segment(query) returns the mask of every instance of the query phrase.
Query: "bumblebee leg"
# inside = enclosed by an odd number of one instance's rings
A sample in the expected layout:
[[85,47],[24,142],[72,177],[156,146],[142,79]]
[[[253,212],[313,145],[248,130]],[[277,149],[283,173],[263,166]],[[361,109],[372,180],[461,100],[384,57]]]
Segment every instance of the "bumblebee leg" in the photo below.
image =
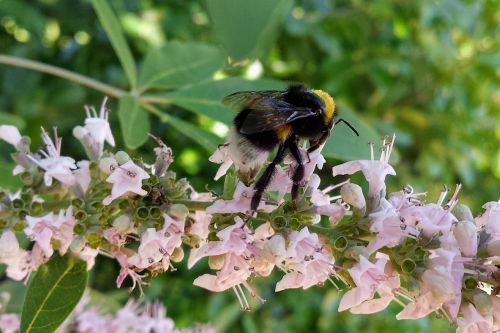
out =
[[328,138],[330,134],[330,131],[325,131],[317,141],[312,142],[312,145],[308,148],[307,152],[309,153],[314,151],[318,149],[321,145],[323,145]]
[[304,168],[302,159],[299,148],[297,144],[296,140],[288,140],[288,147],[292,155],[298,164],[298,165],[292,177],[293,184],[291,193],[293,206],[296,208],[296,205],[298,194],[299,185],[302,180],[304,176]]
[[261,200],[263,192],[270,182],[275,171],[276,166],[284,159],[286,147],[285,144],[281,144],[278,149],[277,153],[273,161],[268,166],[260,177],[255,184],[254,189],[255,191],[252,198],[251,203],[251,211],[255,212],[257,209]]

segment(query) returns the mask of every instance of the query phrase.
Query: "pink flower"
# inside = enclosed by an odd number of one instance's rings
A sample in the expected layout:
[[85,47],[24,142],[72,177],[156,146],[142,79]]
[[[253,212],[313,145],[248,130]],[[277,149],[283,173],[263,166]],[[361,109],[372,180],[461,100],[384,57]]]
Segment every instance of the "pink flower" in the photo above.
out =
[[129,289],[131,290],[135,289],[136,285],[139,288],[141,296],[143,295],[142,285],[146,285],[148,284],[142,280],[146,275],[142,275],[138,273],[134,270],[134,266],[131,266],[128,261],[129,256],[132,251],[126,248],[122,248],[114,251],[111,255],[117,260],[121,267],[120,272],[116,279],[116,284],[119,289],[126,278],[130,277],[132,281],[132,287]]
[[469,257],[473,257],[477,254],[478,244],[478,238],[477,229],[475,223],[471,221],[460,221],[453,230],[453,233],[460,248],[463,255]]
[[80,197],[84,196],[90,184],[91,180],[89,165],[90,165],[89,161],[84,160],[77,162],[78,169],[73,171],[75,182],[73,189],[75,194]]
[[[369,261],[364,256],[360,256],[360,262],[348,270],[356,285],[356,287],[348,291],[342,298],[339,305],[339,311],[343,311],[350,308],[352,313],[360,313],[365,314],[374,313],[385,309],[394,298],[393,290],[400,287],[400,280],[398,275],[394,273],[388,274],[384,271],[387,263],[387,259],[380,259],[374,264]],[[375,293],[379,294],[379,298],[374,299]]]
[[9,229],[5,229],[0,238],[0,259],[15,256],[18,252],[20,248],[15,233]]
[[129,161],[120,166],[118,166],[106,180],[113,185],[110,195],[103,199],[103,203],[108,206],[112,201],[129,192],[144,196],[148,193],[142,189],[142,180],[150,178],[147,172],[129,160]]
[[24,231],[26,235],[36,242],[45,255],[45,256],[49,257],[53,255],[52,239],[59,241],[59,252],[64,256],[74,238],[73,230],[75,223],[76,223],[72,215],[72,205],[66,210],[61,210],[57,216],[52,213],[39,217],[26,216],[26,220],[28,224]]
[[40,159],[29,156],[33,162],[43,169],[45,170],[44,179],[46,185],[51,186],[53,177],[54,178],[63,184],[69,186],[73,185],[75,180],[72,170],[76,169],[75,160],[69,157],[63,156],[60,155],[62,139],[58,137],[55,128],[54,131],[54,143],[47,133],[42,127],[42,139],[45,144],[46,152],[40,149],[40,153],[44,156]]
[[[421,318],[438,309],[447,304],[453,312],[459,312],[454,310],[456,302],[460,303],[462,278],[464,273],[463,264],[454,265],[457,255],[455,252],[440,249],[433,251],[428,263],[427,268],[422,275],[422,280],[420,284],[420,295],[411,303],[407,304],[405,308],[395,317],[398,319],[416,319]],[[457,314],[453,313],[450,315],[454,316]]]
[[147,268],[161,261],[162,270],[165,271],[170,267],[170,257],[176,248],[182,245],[182,237],[184,233],[184,221],[177,221],[165,214],[165,224],[162,230],[158,231],[153,228],[148,228],[141,236],[141,242],[138,249],[137,254],[128,259],[129,264],[141,269]]
[[[253,195],[253,187],[249,187],[245,186],[242,182],[238,182],[237,186],[233,195],[233,199],[229,200],[224,200],[220,199],[215,201],[211,206],[206,209],[207,214],[222,213],[241,213],[248,212],[250,209],[251,200]],[[265,204],[261,201],[258,207],[261,207]]]
[[0,331],[4,333],[16,333],[19,331],[20,327],[20,320],[18,315],[13,313],[8,313],[10,314],[0,314]]
[[335,274],[333,270],[333,258],[323,250],[323,245],[319,240],[318,235],[314,233],[310,233],[306,226],[300,232],[292,230],[288,237],[288,246],[286,252],[286,259],[284,263],[284,267],[287,273],[277,284],[275,290],[278,291],[291,288],[301,288],[306,289],[317,284],[323,283],[326,279]]
[[22,138],[22,137],[19,131],[15,126],[7,125],[0,125],[0,139],[1,139],[14,146],[15,147],[21,142]]
[[215,152],[209,157],[209,161],[213,162],[214,163],[221,164],[214,178],[214,180],[218,180],[219,179],[226,174],[228,169],[230,168],[233,163],[233,161],[229,156],[229,149],[228,144],[222,144],[224,145],[219,145]]
[[368,195],[371,201],[372,209],[378,207],[378,201],[380,198],[385,196],[385,179],[386,175],[397,175],[393,168],[389,164],[389,162],[392,151],[394,145],[395,135],[394,135],[391,142],[383,142],[383,149],[379,160],[374,160],[373,145],[371,145],[371,160],[360,160],[350,161],[333,167],[333,176],[348,174],[353,174],[359,171],[362,172],[369,184],[369,193]]
[[468,303],[469,304],[463,306],[462,312],[464,316],[457,319],[458,325],[457,333],[482,333],[493,332],[493,320],[491,315],[483,316],[480,314],[472,304]]

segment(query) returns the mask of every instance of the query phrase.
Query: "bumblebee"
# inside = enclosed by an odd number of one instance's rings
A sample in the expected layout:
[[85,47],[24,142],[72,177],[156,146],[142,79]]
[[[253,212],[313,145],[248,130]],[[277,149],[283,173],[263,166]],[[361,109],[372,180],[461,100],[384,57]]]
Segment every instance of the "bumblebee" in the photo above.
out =
[[290,152],[298,165],[291,179],[293,183],[291,194],[293,204],[297,201],[299,185],[304,176],[304,167],[298,144],[300,139],[305,139],[309,141],[308,153],[318,149],[326,141],[335,122],[336,105],[332,97],[327,93],[321,90],[309,90],[305,85],[292,85],[283,91],[270,90],[266,91],[251,91],[237,92],[227,96],[223,100],[224,104],[239,107],[239,112],[234,119],[234,125],[229,134],[229,154],[237,167],[239,178],[248,185],[255,177],[261,166],[267,159],[270,153],[278,146],[277,152],[274,158],[256,182],[250,208],[252,212],[256,211],[264,191],[270,182],[277,166],[284,158],[286,153]]

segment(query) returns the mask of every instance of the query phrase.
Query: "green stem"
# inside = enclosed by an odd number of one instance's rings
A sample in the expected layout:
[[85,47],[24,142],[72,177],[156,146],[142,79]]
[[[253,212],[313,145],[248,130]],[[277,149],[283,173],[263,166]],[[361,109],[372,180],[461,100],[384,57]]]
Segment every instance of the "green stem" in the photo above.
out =
[[91,88],[110,96],[119,98],[127,93],[126,91],[79,74],[54,66],[35,61],[20,58],[12,56],[0,55],[0,64],[5,64],[17,67],[25,68],[49,74],[72,81]]
[[[4,64],[16,67],[24,68],[56,76],[82,85],[93,89],[99,91],[108,96],[119,98],[130,92],[101,82],[83,75],[58,67],[36,61],[21,58],[13,56],[4,55],[0,54],[0,64]],[[143,97],[137,96],[141,102],[146,103],[168,104],[169,100],[165,98],[154,96],[145,96]]]
[[173,204],[182,204],[186,206],[190,211],[203,211],[207,208],[213,204],[213,202],[207,201],[202,201],[182,200],[174,200],[170,202]]

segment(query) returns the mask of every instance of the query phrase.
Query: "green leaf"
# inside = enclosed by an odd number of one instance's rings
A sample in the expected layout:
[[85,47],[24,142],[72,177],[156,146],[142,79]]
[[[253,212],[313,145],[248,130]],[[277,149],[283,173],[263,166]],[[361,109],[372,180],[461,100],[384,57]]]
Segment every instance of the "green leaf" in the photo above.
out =
[[201,127],[192,124],[174,116],[164,113],[160,117],[161,121],[168,122],[181,133],[187,136],[199,144],[203,147],[209,152],[214,152],[218,145],[222,143],[223,140],[217,136]]
[[120,122],[122,133],[126,146],[131,149],[134,149],[140,146],[147,140],[150,129],[150,124],[147,112],[139,106],[139,103],[136,98],[131,95],[125,95],[119,99],[118,116]]
[[12,125],[16,127],[21,130],[25,127],[26,123],[24,119],[17,115],[12,114],[3,112],[0,112],[0,125]]
[[221,80],[203,82],[199,84],[192,85],[169,93],[163,94],[161,96],[168,99],[171,103],[196,113],[201,114],[224,123],[230,125],[236,113],[228,107],[222,104],[222,99],[229,94],[239,91],[252,90],[281,89],[285,88],[286,84],[282,82],[274,80],[266,79],[251,81],[240,78],[230,78]]
[[145,90],[149,88],[172,88],[194,83],[211,78],[216,71],[224,65],[225,61],[225,56],[218,48],[200,43],[184,43],[173,41],[160,48],[151,50],[146,57],[141,71],[139,83],[141,90]]
[[98,17],[106,32],[123,68],[131,86],[135,89],[137,82],[137,76],[134,59],[126,41],[123,31],[119,22],[108,1],[102,0],[92,0],[92,4],[96,12]]
[[0,175],[2,175],[0,178],[0,188],[8,189],[11,190],[15,190],[19,189],[22,185],[22,183],[19,177],[13,175],[12,172],[15,166],[13,163],[8,163],[0,161]]
[[248,58],[256,58],[263,54],[269,49],[277,34],[280,26],[292,3],[292,0],[255,0],[251,1],[245,0],[211,0],[206,2],[208,11],[213,24],[215,34],[217,38],[224,46],[229,56],[236,61]]
[[347,121],[359,132],[360,136],[356,136],[354,132],[345,124],[341,122],[334,126],[331,136],[329,137],[325,146],[322,152],[325,157],[330,157],[342,160],[369,159],[370,157],[370,149],[368,144],[371,140],[377,144],[380,140],[380,136],[373,128],[368,125],[358,116],[352,111],[344,107],[339,112],[338,117]]
[[55,255],[49,262],[41,266],[35,274],[28,287],[25,298],[21,318],[21,324],[20,333],[45,333],[55,331],[60,324],[66,319],[77,304],[82,296],[87,284],[87,267],[86,262],[69,255],[61,256]]

